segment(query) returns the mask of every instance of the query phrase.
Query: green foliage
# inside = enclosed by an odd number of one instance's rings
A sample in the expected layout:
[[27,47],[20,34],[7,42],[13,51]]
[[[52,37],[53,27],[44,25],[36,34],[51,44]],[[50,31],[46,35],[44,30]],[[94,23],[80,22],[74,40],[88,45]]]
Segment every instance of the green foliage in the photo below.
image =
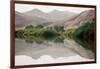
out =
[[76,29],[72,28],[74,29],[67,29],[64,33],[63,31],[63,36],[66,38],[72,39],[73,37],[73,33],[74,33]]
[[26,29],[31,29],[35,27],[33,25],[29,25],[24,28]]
[[58,32],[64,32],[64,26],[54,26],[54,30],[56,30]]
[[34,28],[43,28],[45,26],[42,25],[38,25]]
[[[33,25],[29,25],[25,27],[25,29],[24,30],[18,30],[16,31],[16,38],[24,38],[24,39],[27,39],[26,41],[29,41],[31,39],[31,41],[30,41],[32,43],[32,40],[36,40],[35,38],[39,38],[38,40],[42,39],[42,40],[52,40],[53,38],[57,38],[55,41],[55,43],[56,41],[59,41],[57,37],[59,37],[60,36],[60,38],[59,39],[62,39],[64,36],[65,38],[72,38],[72,36],[74,29],[70,29],[66,31],[65,31],[63,26],[54,26],[54,27],[47,27],[45,28],[42,25],[38,25],[34,27]],[[62,37],[62,38],[61,37]]]
[[74,36],[75,41],[81,45],[85,48],[89,50],[93,51],[93,47],[94,43],[93,45],[94,41],[94,30],[95,26],[94,28],[95,24],[94,22],[88,22],[86,23],[82,26],[78,28],[75,32],[73,36]]
[[45,30],[42,32],[42,36],[45,38],[51,38],[57,36],[57,32],[53,30]]
[[22,39],[22,38],[26,40],[26,42],[33,43],[35,41],[37,43],[42,43],[44,39],[45,40],[47,41],[60,42],[64,40],[62,39],[64,39],[62,35],[63,35],[64,29],[64,27],[60,26],[62,27],[55,27],[57,26],[53,27],[47,27],[45,28],[41,25],[34,26],[32,25],[28,25],[30,26],[26,26],[24,30],[17,30],[15,34],[16,34],[16,38],[18,38]]
[[31,43],[35,42],[39,44],[44,43],[42,42],[46,40],[47,41],[51,41],[56,43],[59,42],[63,42],[64,38],[70,39],[74,39],[77,43],[81,45],[85,48],[89,50],[93,51],[94,35],[95,23],[93,22],[85,22],[87,23],[83,23],[85,24],[81,26],[77,29],[73,29],[75,28],[64,30],[64,27],[63,26],[59,26],[49,27],[44,28],[44,26],[40,25],[35,26],[35,27],[32,25],[26,26],[24,30],[19,30],[15,31],[15,36],[16,38],[25,39],[27,43],[28,42]]
[[24,38],[24,35],[23,37],[24,30],[17,30],[19,31],[15,31],[15,37],[20,38]]

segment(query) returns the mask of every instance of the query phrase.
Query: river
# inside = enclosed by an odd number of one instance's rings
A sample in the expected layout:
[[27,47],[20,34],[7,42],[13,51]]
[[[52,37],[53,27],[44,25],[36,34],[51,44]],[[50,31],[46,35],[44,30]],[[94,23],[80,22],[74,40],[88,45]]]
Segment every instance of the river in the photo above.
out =
[[64,39],[63,42],[58,42],[44,41],[40,43],[28,41],[21,39],[15,39],[15,64],[18,65],[23,65],[27,64],[25,65],[32,64],[38,64],[53,63],[58,63],[71,62],[75,62],[90,61],[94,61],[93,53],[91,51],[87,50],[80,45],[75,42],[74,40],[70,39]]

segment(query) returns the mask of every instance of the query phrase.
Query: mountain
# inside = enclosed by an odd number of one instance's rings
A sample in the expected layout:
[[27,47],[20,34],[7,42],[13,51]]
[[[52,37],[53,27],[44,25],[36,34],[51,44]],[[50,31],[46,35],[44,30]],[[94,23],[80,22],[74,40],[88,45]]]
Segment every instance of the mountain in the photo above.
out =
[[76,15],[76,13],[71,12],[67,11],[64,11],[54,10],[49,13],[48,14],[50,20],[55,22],[58,21],[66,21],[72,17]]
[[15,15],[15,24],[16,28],[23,27],[24,27],[31,24],[31,25],[35,25],[48,23],[48,21],[42,18],[38,17],[34,15],[34,16],[27,15],[23,13],[17,12],[16,10]]
[[82,25],[83,24],[88,21],[92,21],[95,16],[95,11],[93,10],[87,10],[82,12],[78,14],[72,12],[66,11],[53,10],[53,11],[47,13],[40,11],[42,10],[36,9],[31,9],[33,10],[23,13],[21,13],[16,11],[15,14],[15,21],[16,23],[15,24],[17,28],[20,27],[24,27],[31,24],[32,25],[37,25],[41,24],[45,26],[64,26],[65,29],[72,28],[76,28]]
[[42,10],[36,9],[32,9],[32,10],[24,13],[24,14],[32,16],[34,16],[34,15],[45,19],[49,21],[50,22],[57,23],[61,22],[59,23],[62,23],[66,21],[72,17],[76,15],[77,14],[72,12],[66,11],[64,11],[54,10],[50,12],[46,13],[41,11]]
[[78,15],[70,19],[66,22],[64,26],[66,30],[67,29],[72,28],[76,28],[82,25],[86,22],[90,21],[94,21],[93,20],[95,17],[95,11],[93,10],[86,10],[88,11],[84,11]]
[[42,10],[37,9],[33,9],[24,13],[25,14],[31,16],[37,16],[41,18],[45,18],[43,19],[47,18],[47,14],[46,13],[41,11]]
[[33,9],[30,11],[24,13],[33,14],[44,14],[44,12],[43,12],[38,9]]

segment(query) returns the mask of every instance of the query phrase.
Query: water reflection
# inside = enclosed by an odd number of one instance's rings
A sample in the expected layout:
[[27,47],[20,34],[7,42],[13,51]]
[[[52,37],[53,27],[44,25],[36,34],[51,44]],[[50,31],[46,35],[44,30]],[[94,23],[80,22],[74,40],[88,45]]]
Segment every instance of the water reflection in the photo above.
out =
[[32,43],[37,42],[35,43],[40,44],[44,42],[45,41],[57,43],[63,43],[64,41],[64,37],[58,36],[60,37],[55,37],[51,38],[53,37],[47,38],[37,38],[29,39],[25,39],[26,43]]
[[16,50],[16,55],[26,55],[31,57],[35,59],[38,59],[40,56],[45,55],[49,55],[55,58],[62,57],[68,57],[78,55],[85,58],[91,59],[95,58],[92,56],[94,56],[92,52],[84,48],[80,45],[75,42],[74,40],[70,39],[65,39],[62,37],[57,37],[53,38],[47,38],[49,39],[44,38],[46,39],[42,38],[27,39],[24,40],[20,39],[16,39],[15,42],[16,40],[15,45],[16,43],[16,47],[15,50],[16,48],[15,52]]

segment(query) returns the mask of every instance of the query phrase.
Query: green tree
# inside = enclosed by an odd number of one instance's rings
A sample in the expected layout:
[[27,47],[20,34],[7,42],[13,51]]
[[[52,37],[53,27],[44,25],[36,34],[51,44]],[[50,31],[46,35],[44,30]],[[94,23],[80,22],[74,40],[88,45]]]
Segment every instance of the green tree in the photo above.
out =
[[92,51],[93,51],[94,43],[94,35],[95,23],[93,22],[85,22],[87,23],[83,23],[85,24],[83,25],[76,30],[74,34],[74,38],[76,42],[83,46],[83,47]]
[[29,25],[24,28],[26,29],[31,29],[35,27],[33,25]]
[[58,32],[64,32],[64,26],[54,26],[54,30],[56,30]]
[[34,28],[43,28],[45,26],[42,25],[38,25]]
[[24,38],[24,35],[23,37],[24,30],[17,30],[19,31],[15,31],[15,37],[20,38]]

